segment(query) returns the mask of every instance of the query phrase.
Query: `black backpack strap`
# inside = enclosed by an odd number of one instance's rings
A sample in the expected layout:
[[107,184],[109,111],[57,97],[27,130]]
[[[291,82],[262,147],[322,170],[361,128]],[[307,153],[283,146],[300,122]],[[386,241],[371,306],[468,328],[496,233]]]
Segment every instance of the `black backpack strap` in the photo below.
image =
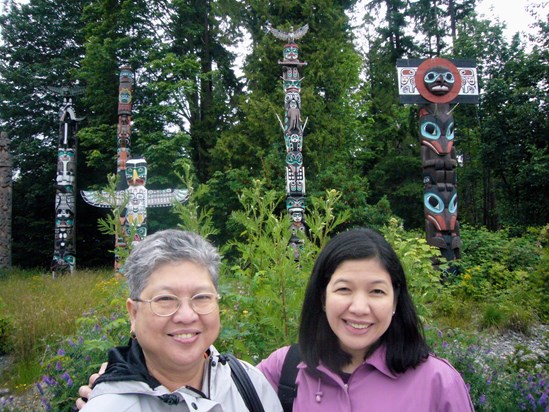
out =
[[238,359],[233,355],[228,353],[222,356],[227,360],[231,370],[231,376],[247,407],[250,412],[265,412],[256,390],[248,374]]
[[281,375],[278,388],[278,396],[283,408],[284,412],[292,412],[294,399],[297,395],[297,390],[296,379],[298,371],[297,365],[301,362],[301,356],[298,344],[292,344],[284,360],[283,366],[281,371]]

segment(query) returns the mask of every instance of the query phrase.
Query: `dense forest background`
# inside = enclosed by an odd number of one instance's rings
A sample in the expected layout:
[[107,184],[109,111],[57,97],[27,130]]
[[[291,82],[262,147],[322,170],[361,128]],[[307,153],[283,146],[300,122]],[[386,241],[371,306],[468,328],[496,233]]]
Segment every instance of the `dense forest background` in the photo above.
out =
[[[238,228],[226,225],[229,213],[242,207],[237,196],[256,179],[285,196],[285,145],[276,114],[283,115],[284,93],[281,84],[282,43],[267,32],[269,26],[287,30],[309,24],[310,30],[300,42],[300,59],[309,63],[302,71],[302,115],[309,118],[304,135],[304,159],[308,197],[333,188],[343,193],[335,211],[351,210],[353,216],[345,225],[381,225],[391,216],[398,216],[407,229],[423,228],[421,163],[416,107],[398,102],[395,62],[399,58],[447,57],[476,59],[482,93],[480,105],[459,105],[453,112],[456,123],[456,147],[460,161],[458,168],[459,217],[461,224],[497,230],[504,227],[520,233],[525,227],[549,223],[549,21],[545,11],[531,8],[538,22],[528,37],[516,35],[508,42],[500,23],[478,18],[475,0],[366,0],[360,42],[349,18],[357,6],[357,0],[32,0],[23,5],[3,0],[0,21],[0,129],[9,133],[14,164],[13,199],[13,265],[48,268],[53,254],[55,181],[61,98],[49,90],[47,86],[79,86],[84,92],[73,99],[77,117],[84,117],[78,132],[78,190],[105,188],[108,175],[116,171],[116,133],[119,66],[129,64],[136,73],[132,126],[132,156],[144,156],[148,162],[148,189],[183,186],[178,174],[191,169],[195,189],[201,187],[197,201],[213,211],[218,245],[239,235]],[[77,199],[77,267],[105,266],[112,264],[113,237],[99,233],[97,220],[106,213]],[[177,224],[177,218],[167,209],[149,209],[149,233]],[[236,67],[236,51],[246,43],[248,48],[243,65]]]

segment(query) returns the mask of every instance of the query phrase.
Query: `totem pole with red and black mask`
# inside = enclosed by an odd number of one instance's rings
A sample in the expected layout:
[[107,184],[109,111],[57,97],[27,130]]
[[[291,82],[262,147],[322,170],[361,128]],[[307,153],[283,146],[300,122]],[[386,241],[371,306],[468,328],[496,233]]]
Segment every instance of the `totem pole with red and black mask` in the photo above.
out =
[[397,60],[400,102],[405,103],[414,103],[419,105],[419,136],[420,140],[424,190],[423,203],[425,222],[426,239],[429,244],[440,249],[442,255],[448,262],[459,258],[461,245],[459,222],[457,217],[458,207],[458,197],[456,171],[458,164],[455,145],[455,127],[452,112],[459,103],[478,103],[478,87],[475,63],[469,60],[451,60],[440,58],[425,59]]

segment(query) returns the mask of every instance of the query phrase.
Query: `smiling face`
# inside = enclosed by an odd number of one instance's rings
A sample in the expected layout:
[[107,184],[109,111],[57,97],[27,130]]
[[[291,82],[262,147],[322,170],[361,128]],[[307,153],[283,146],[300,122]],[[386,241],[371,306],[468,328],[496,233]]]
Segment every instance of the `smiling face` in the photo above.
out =
[[389,327],[396,304],[391,278],[378,259],[347,260],[340,264],[333,274],[326,288],[325,309],[328,322],[332,330],[337,337],[341,348],[352,356],[352,365],[357,366],[361,363],[370,347],[377,342]]
[[[162,377],[167,377],[176,381],[175,376],[197,376],[193,386],[200,385],[203,368],[205,352],[218,336],[220,331],[220,317],[218,308],[206,315],[199,315],[191,308],[189,299],[183,299],[181,306],[173,315],[165,317],[156,316],[151,310],[150,304],[146,302],[138,302],[128,299],[127,306],[131,321],[131,325],[143,350],[149,372],[165,385]],[[158,295],[169,294],[182,298],[190,298],[199,293],[217,293],[207,268],[189,261],[182,261],[161,265],[150,276],[146,286],[139,297],[148,300]]]

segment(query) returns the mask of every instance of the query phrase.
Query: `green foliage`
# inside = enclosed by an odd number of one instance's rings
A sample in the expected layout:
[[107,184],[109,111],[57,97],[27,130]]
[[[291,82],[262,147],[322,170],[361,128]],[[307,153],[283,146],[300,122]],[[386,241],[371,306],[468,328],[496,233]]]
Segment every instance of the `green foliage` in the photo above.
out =
[[380,230],[383,226],[387,225],[391,217],[395,217],[391,209],[390,203],[386,196],[384,196],[374,205],[366,205],[365,210],[366,215],[364,221],[368,222],[368,226]]
[[98,300],[95,309],[86,313],[80,318],[76,320],[77,333],[69,338],[65,338],[54,345],[48,346],[43,354],[42,371],[43,375],[42,379],[36,386],[42,397],[42,401],[47,410],[64,411],[73,411],[74,404],[78,395],[78,386],[88,383],[88,377],[97,371],[102,363],[107,359],[107,352],[110,348],[127,343],[130,326],[125,309],[125,297],[127,293],[125,289],[125,282],[112,278],[108,281],[100,282],[96,287]]
[[[108,185],[100,194],[105,202],[111,205],[110,212],[106,218],[100,218],[97,224],[101,233],[116,236],[123,241],[116,243],[113,251],[120,268],[121,268],[131,251],[133,239],[135,238],[136,226],[131,224],[126,227],[122,225],[122,217],[129,200],[129,194],[126,194],[122,201],[116,196],[118,176],[111,173],[108,177]],[[120,246],[121,242],[124,246]]]
[[[510,236],[509,231],[489,232],[485,228],[475,229],[463,226],[461,233],[463,244],[461,260],[452,262],[451,271],[445,280],[444,287],[439,297],[432,307],[439,316],[443,316],[449,324],[463,326],[464,322],[474,322],[481,328],[500,330],[513,330],[527,333],[531,326],[546,316],[545,296],[546,292],[546,275],[543,269],[543,255],[545,248],[541,248],[535,234],[539,229],[526,232],[517,237]],[[463,307],[468,307],[469,311],[464,311]],[[474,313],[480,314],[475,318]]]
[[[540,262],[533,274],[533,283],[536,289],[542,294],[548,290],[549,290],[549,225],[547,225],[541,229],[537,244],[541,247],[541,257]],[[541,298],[540,301],[540,317],[543,322],[549,321],[549,300]]]
[[418,233],[410,232],[406,232],[403,227],[402,223],[395,218],[391,218],[388,224],[381,230],[386,239],[392,246],[400,259],[406,275],[408,284],[408,288],[413,299],[419,314],[422,319],[430,316],[429,304],[438,299],[441,290],[440,273],[433,268],[433,258],[440,254],[439,250],[427,244],[426,240]]
[[0,356],[6,354],[12,349],[12,345],[10,341],[10,336],[13,332],[13,321],[12,317],[6,310],[6,305],[0,296]]
[[501,308],[500,304],[488,303],[484,308],[481,320],[479,325],[483,328],[491,328],[502,329],[505,319],[505,315]]
[[333,205],[341,196],[335,191],[327,191],[324,198],[312,199],[312,206],[307,213],[310,238],[303,238],[303,244],[294,249],[289,246],[290,234],[290,221],[287,214],[277,215],[276,210],[281,197],[273,190],[265,190],[260,181],[254,181],[253,187],[243,191],[240,197],[244,210],[232,212],[231,220],[241,228],[241,239],[228,243],[227,248],[235,251],[237,256],[233,264],[225,268],[223,276],[225,285],[223,293],[223,330],[218,342],[218,347],[232,351],[243,358],[256,362],[265,357],[276,348],[297,341],[298,322],[304,289],[316,255],[334,231],[349,216],[334,216]]
[[39,364],[48,346],[53,344],[63,337],[73,335],[76,330],[75,321],[88,309],[97,306],[110,296],[108,288],[99,289],[102,281],[113,274],[109,271],[96,272],[78,271],[69,276],[53,279],[49,273],[41,275],[29,272],[13,271],[0,279],[0,319],[9,319],[9,334],[5,336],[5,347],[14,363],[13,369],[3,374],[0,379],[0,386],[6,385],[12,388],[33,384],[40,375]]
[[199,185],[197,189],[193,191],[194,183],[190,172],[190,168],[187,164],[184,168],[184,175],[178,175],[183,184],[192,192],[188,200],[185,204],[175,203],[172,208],[180,220],[178,225],[181,229],[191,231],[199,234],[206,239],[213,235],[217,234],[218,230],[213,226],[212,208],[200,208],[198,202],[208,191],[208,185]]

